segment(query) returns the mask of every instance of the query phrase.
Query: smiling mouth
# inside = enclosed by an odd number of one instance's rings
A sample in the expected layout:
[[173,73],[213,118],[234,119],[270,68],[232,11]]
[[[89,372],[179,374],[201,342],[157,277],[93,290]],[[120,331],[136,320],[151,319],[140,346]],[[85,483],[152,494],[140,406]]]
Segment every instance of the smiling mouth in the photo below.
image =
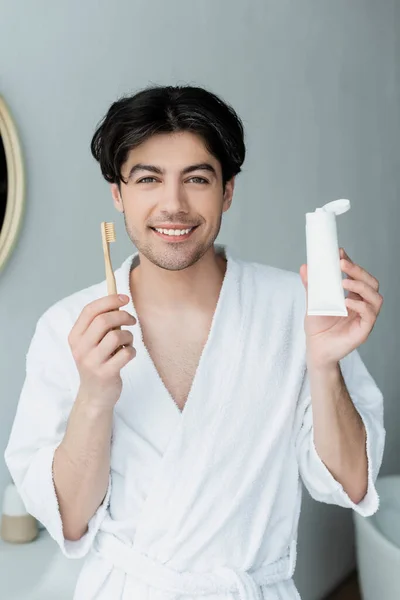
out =
[[182,241],[188,239],[194,231],[199,226],[192,226],[194,227],[180,228],[161,228],[151,227],[155,234],[164,239],[174,241]]

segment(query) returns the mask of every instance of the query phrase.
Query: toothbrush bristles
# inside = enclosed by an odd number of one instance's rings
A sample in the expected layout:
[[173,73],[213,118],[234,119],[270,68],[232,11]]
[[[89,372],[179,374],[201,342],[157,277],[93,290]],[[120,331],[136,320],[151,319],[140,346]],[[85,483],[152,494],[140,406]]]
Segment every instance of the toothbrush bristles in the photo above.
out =
[[115,242],[116,238],[115,234],[115,230],[114,223],[112,222],[105,222],[105,229],[106,241],[109,243]]

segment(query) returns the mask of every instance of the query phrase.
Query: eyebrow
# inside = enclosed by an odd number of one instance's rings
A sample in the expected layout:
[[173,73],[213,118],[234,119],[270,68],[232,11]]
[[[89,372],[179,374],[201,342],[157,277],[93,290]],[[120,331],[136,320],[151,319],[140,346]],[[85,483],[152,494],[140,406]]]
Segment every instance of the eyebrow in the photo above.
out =
[[201,170],[210,172],[216,176],[217,175],[216,171],[212,165],[208,163],[199,163],[201,164],[196,164],[189,166],[184,169],[183,168],[182,174],[187,174],[192,172]]
[[[164,172],[164,170],[154,165],[149,165],[138,163],[131,167],[128,178],[132,177],[134,174],[140,171],[146,171],[162,175]],[[181,173],[185,175],[192,172],[201,170],[203,171],[207,171],[217,176],[216,170],[211,164],[207,163],[199,163],[184,168]]]

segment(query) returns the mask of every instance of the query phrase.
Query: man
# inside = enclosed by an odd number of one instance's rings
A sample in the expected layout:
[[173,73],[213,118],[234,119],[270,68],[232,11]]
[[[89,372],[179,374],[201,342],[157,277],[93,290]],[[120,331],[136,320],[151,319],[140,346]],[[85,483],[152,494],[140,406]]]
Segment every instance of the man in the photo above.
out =
[[105,282],[89,287],[53,305],[39,320],[27,357],[27,373],[5,459],[29,511],[43,522],[68,557],[87,557],[75,593],[75,599],[190,599],[195,597],[283,600],[299,599],[293,580],[301,490],[299,474],[314,499],[351,508],[366,516],[377,510],[378,500],[374,484],[382,459],[384,440],[382,396],[355,349],[368,338],[382,305],[378,281],[340,250],[349,317],[307,317],[306,308],[307,267],[303,264],[298,274],[233,258],[228,248],[214,245],[224,212],[231,206],[235,181],[245,157],[242,124],[232,108],[205,90],[192,87],[158,87],[114,103],[93,137],[92,152],[109,184],[116,209],[124,215],[128,235],[138,250],[115,272],[119,295],[107,297]]

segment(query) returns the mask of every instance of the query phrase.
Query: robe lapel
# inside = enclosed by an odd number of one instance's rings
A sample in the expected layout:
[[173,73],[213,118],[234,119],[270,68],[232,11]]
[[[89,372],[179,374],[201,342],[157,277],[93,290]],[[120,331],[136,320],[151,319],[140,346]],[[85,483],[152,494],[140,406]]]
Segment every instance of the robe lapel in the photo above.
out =
[[[212,466],[214,458],[217,454],[215,431],[227,425],[235,380],[235,375],[240,367],[240,361],[244,323],[242,304],[240,265],[226,252],[228,263],[224,281],[207,342],[200,360],[188,399],[158,465],[139,519],[135,539],[135,547],[167,561],[173,546],[177,541],[177,532],[170,529],[178,526],[178,520],[184,519],[199,494],[208,466]],[[181,512],[176,512],[178,506],[183,508]]]

